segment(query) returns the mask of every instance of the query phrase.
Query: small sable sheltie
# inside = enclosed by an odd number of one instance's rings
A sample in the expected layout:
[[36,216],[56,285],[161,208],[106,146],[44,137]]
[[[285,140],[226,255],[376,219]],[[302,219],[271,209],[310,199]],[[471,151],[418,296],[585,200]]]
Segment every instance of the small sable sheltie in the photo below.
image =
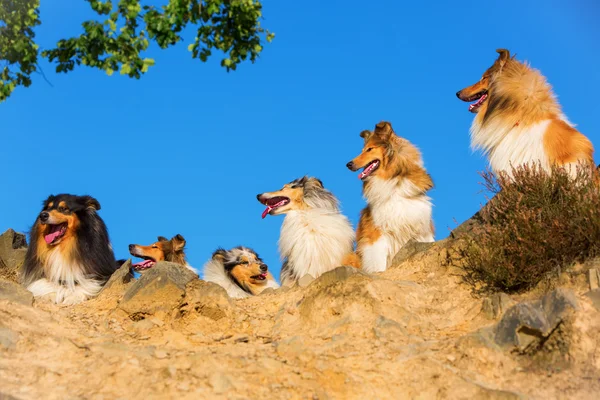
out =
[[551,88],[542,74],[525,63],[519,62],[506,49],[498,49],[499,56],[478,82],[457,92],[457,97],[466,102],[476,102],[468,106],[470,112],[477,113],[471,127],[471,148],[480,149],[488,156],[491,168],[496,173],[503,171],[510,174],[511,166],[516,167],[524,164],[539,163],[545,171],[550,172],[552,166],[565,166],[572,175],[576,174],[577,165],[593,167],[593,144],[571,124],[563,113]]
[[243,298],[259,294],[267,288],[279,288],[279,286],[270,273],[267,266],[258,255],[256,252],[249,248],[239,246],[229,250],[219,249],[214,252],[211,259],[204,265],[204,280],[215,283],[225,288],[229,296],[233,298]]
[[176,263],[186,267],[195,273],[197,272],[187,262],[185,254],[185,249],[186,241],[182,235],[178,234],[170,239],[158,235],[158,241],[150,245],[145,246],[134,244],[129,244],[129,251],[132,256],[144,259],[143,262],[133,264],[132,269],[138,272],[142,272],[154,266],[156,262],[165,261]]
[[261,217],[264,218],[268,215],[286,214],[281,230],[279,242],[280,255],[284,261],[281,271],[281,283],[285,286],[291,286],[304,275],[309,274],[315,278],[337,267],[344,265],[359,267],[357,258],[353,250],[355,236],[352,226],[347,218],[340,212],[338,201],[332,193],[325,189],[322,182],[316,178],[307,176],[295,180],[283,186],[282,190],[257,195],[258,201],[267,206]]
[[378,272],[386,270],[395,255],[405,243],[412,239],[422,242],[434,242],[434,231],[432,219],[432,202],[426,194],[433,186],[433,181],[425,169],[419,150],[407,140],[396,135],[389,122],[379,122],[373,131],[363,131],[360,135],[364,140],[364,146],[361,154],[348,163],[347,167],[353,171],[364,168],[359,177],[363,182],[363,193],[368,205],[361,213],[357,233],[357,252],[360,258],[362,269],[368,272]]
[[99,201],[89,196],[77,196],[68,194],[50,195],[43,204],[42,212],[38,215],[30,233],[30,243],[21,272],[21,281],[35,297],[53,294],[55,303],[75,304],[96,296],[102,287],[117,267],[106,226],[97,212],[100,208]]

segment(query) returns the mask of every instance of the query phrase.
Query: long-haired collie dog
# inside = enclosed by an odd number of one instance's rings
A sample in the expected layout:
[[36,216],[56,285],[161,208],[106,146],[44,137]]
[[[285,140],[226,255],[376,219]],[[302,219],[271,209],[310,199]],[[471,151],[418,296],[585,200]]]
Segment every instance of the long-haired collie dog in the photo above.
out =
[[434,242],[434,232],[432,218],[432,203],[426,193],[433,187],[433,181],[425,169],[419,150],[407,140],[396,135],[389,122],[379,122],[373,131],[363,131],[360,135],[364,140],[362,153],[348,163],[347,167],[353,171],[363,168],[358,177],[363,181],[363,194],[368,204],[361,213],[357,233],[357,252],[360,257],[362,269],[368,272],[380,272],[386,270],[395,255],[405,243],[412,239],[422,242]]
[[510,168],[525,164],[540,164],[545,171],[550,172],[553,166],[566,166],[574,176],[578,165],[593,167],[593,144],[571,124],[563,113],[551,87],[541,73],[527,64],[518,61],[505,49],[498,49],[499,56],[492,66],[486,70],[479,82],[463,89],[456,93],[457,97],[466,102],[475,102],[469,105],[469,111],[476,114],[471,127],[471,145],[473,149],[481,149],[488,157],[492,170],[496,173],[503,171],[510,174]]
[[254,250],[240,246],[230,250],[218,249],[214,252],[211,259],[204,265],[204,280],[215,283],[225,288],[229,296],[233,298],[243,298],[259,294],[267,288],[279,288],[279,285],[268,270],[268,267]]
[[165,261],[176,263],[185,267],[196,273],[195,269],[190,266],[186,260],[185,249],[186,241],[182,235],[178,234],[169,240],[162,236],[158,236],[158,241],[147,246],[135,244],[129,244],[129,250],[130,254],[135,257],[142,258],[144,261],[132,265],[133,271],[142,272],[154,266],[156,262]]
[[41,212],[37,217],[30,233],[30,243],[21,272],[21,281],[35,297],[53,295],[55,303],[75,304],[96,296],[102,287],[117,267],[106,226],[97,212],[100,208],[99,201],[89,196],[77,196],[68,194],[50,195],[45,201]]
[[332,193],[325,189],[322,182],[318,178],[304,176],[285,185],[279,191],[263,193],[256,196],[258,201],[267,207],[262,214],[262,218],[271,215],[286,214],[282,225],[279,242],[279,249],[280,255],[284,262],[281,271],[281,283],[285,286],[291,286],[304,275],[309,274],[315,278],[326,272],[343,265],[358,267],[354,259],[353,249],[355,236],[351,223],[340,211],[338,201]]

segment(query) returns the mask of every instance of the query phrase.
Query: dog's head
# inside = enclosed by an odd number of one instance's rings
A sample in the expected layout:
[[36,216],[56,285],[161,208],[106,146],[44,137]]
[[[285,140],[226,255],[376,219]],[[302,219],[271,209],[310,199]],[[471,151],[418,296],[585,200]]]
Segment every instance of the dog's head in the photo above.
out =
[[459,91],[456,94],[458,98],[466,102],[475,102],[469,105],[469,111],[476,114],[486,101],[489,95],[488,91],[491,83],[497,75],[501,73],[504,66],[511,58],[509,50],[504,49],[495,50],[500,54],[493,65],[486,70],[478,82]]
[[60,194],[56,195],[51,195],[43,202],[43,208],[36,221],[39,234],[42,235],[45,242],[48,246],[56,246],[64,240],[70,237],[74,237],[76,232],[80,226],[83,219],[93,214],[101,208],[99,202],[91,196],[79,196],[68,194]]
[[366,130],[361,132],[360,135],[363,139],[363,148],[361,153],[345,165],[352,171],[363,169],[359,174],[359,178],[364,181],[368,181],[369,177],[380,176],[384,178],[388,178],[398,174],[401,169],[406,169],[408,164],[422,166],[422,161],[420,153],[409,141],[396,135],[390,123],[383,121],[376,125],[373,131]]
[[244,290],[252,294],[258,294],[264,289],[271,277],[268,271],[268,267],[254,250],[240,246],[230,250],[218,249],[212,254],[212,259],[222,264],[227,275]]
[[185,264],[185,246],[186,242],[183,236],[178,234],[171,238],[170,240],[161,236],[157,237],[158,241],[147,246],[132,244],[129,245],[129,251],[132,256],[138,257],[144,259],[144,262],[138,263],[133,265],[133,268],[138,271],[149,269],[157,262],[162,261],[168,261],[183,265]]
[[268,214],[273,215],[284,214],[296,210],[321,209],[336,211],[338,208],[338,203],[336,198],[329,191],[324,188],[322,181],[317,178],[304,176],[284,185],[279,191],[261,193],[257,195],[258,201],[267,207],[263,213],[261,218],[265,218]]

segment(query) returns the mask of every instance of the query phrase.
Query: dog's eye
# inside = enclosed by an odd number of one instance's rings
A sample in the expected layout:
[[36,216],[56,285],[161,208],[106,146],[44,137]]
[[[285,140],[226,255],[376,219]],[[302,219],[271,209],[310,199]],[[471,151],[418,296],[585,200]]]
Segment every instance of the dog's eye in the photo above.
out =
[[370,152],[373,148],[371,147],[369,148],[368,149],[367,147],[366,152]]
[[156,245],[152,245],[151,248],[158,248],[158,246]]
[[67,211],[66,207],[63,207],[61,206],[57,208],[58,211],[62,213],[63,213]]

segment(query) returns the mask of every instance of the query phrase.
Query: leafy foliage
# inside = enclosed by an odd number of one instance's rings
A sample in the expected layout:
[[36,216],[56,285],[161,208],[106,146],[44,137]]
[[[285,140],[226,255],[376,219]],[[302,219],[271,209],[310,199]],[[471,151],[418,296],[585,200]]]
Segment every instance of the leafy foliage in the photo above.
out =
[[488,290],[519,291],[529,289],[558,270],[568,268],[574,263],[600,254],[600,192],[597,185],[584,168],[579,169],[574,180],[564,169],[554,168],[550,177],[538,165],[513,168],[511,178],[506,174],[500,174],[497,179],[491,172],[482,173],[485,189],[495,195],[478,214],[480,224],[474,228],[471,242],[466,251],[468,279],[473,282],[483,282]]
[[0,59],[5,63],[0,74],[0,101],[4,100],[10,95],[17,85],[27,87],[31,85],[30,75],[37,70],[38,48],[34,41],[35,35],[33,28],[40,24],[39,15],[39,0],[0,0]]
[[18,85],[29,86],[31,82],[30,75],[36,71],[38,55],[56,64],[56,72],[69,72],[81,64],[103,70],[110,76],[116,71],[133,78],[139,79],[155,61],[142,55],[153,40],[162,49],[175,45],[182,40],[181,34],[188,25],[198,26],[194,42],[187,47],[194,57],[205,63],[215,50],[225,53],[220,64],[229,71],[245,60],[255,61],[261,52],[263,40],[272,41],[274,34],[261,27],[262,5],[259,0],[168,0],[167,4],[161,7],[144,4],[144,0],[124,0],[114,1],[86,0],[102,21],[90,20],[82,22],[83,32],[80,36],[60,40],[54,48],[38,52],[33,28],[40,24],[39,13],[39,0],[0,0],[0,59],[8,62],[2,73],[0,84],[0,102],[6,99]]

